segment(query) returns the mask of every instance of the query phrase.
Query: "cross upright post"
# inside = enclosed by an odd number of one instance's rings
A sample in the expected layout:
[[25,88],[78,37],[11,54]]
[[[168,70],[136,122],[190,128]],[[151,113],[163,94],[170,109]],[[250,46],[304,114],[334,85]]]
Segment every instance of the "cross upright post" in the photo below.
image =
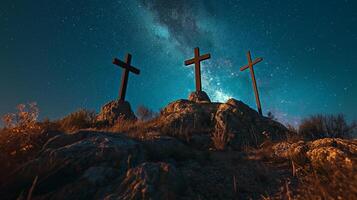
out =
[[129,75],[129,72],[131,72],[138,75],[139,73],[140,75],[140,70],[131,65],[131,59],[132,57],[130,53],[126,54],[125,62],[122,61],[116,58],[114,58],[113,63],[114,64],[123,68],[121,83],[119,94],[119,100],[123,102],[125,101],[125,99],[127,87]]
[[194,53],[195,57],[191,59],[185,61],[184,64],[187,66],[193,64],[195,64],[195,75],[196,91],[198,92],[202,91],[201,76],[201,64],[200,66],[201,61],[205,60],[210,58],[210,54],[205,54],[200,56],[200,52],[198,47],[197,46],[194,50]]
[[249,68],[252,80],[253,86],[254,91],[255,95],[256,102],[259,114],[262,115],[262,110],[259,95],[256,80],[254,72],[254,70],[253,66],[258,63],[262,61],[264,59],[262,58],[258,58],[253,61],[252,60],[250,51],[247,52],[248,65],[244,66],[240,68],[240,71],[244,71],[244,70]]

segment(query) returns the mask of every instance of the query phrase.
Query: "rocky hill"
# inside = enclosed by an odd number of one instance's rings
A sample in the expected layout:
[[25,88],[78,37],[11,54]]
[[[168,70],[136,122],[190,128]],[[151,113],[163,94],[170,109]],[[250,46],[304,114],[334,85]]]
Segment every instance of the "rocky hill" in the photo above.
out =
[[287,139],[288,131],[282,124],[260,115],[242,102],[232,99],[224,103],[211,103],[208,98],[199,94],[192,94],[189,100],[178,100],[165,107],[157,118],[147,122],[123,121],[114,120],[111,109],[115,108],[115,103],[111,103],[105,114],[100,114],[100,119],[112,123],[121,123],[127,127],[117,129],[105,127],[68,133],[48,129],[34,135],[29,139],[25,151],[23,146],[11,150],[10,146],[18,141],[20,136],[14,136],[10,138],[1,138],[0,166],[0,199],[318,199],[357,199],[357,141],[329,138],[313,141],[293,140]]

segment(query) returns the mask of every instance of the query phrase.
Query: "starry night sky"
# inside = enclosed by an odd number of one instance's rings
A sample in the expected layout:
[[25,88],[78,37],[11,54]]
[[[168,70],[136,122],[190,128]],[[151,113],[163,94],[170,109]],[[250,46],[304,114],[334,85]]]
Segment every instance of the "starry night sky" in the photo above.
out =
[[133,55],[132,64],[142,70],[140,76],[130,74],[127,98],[135,109],[139,105],[145,105],[156,110],[179,98],[187,98],[189,92],[195,90],[193,67],[185,67],[183,61],[193,57],[193,48],[199,46],[202,53],[211,53],[211,59],[202,63],[203,88],[213,101],[224,101],[231,97],[241,100],[256,109],[249,71],[240,72],[239,68],[247,63],[246,56],[247,50],[251,50],[253,58],[263,57],[264,61],[254,66],[264,114],[271,110],[282,122],[294,123],[306,116],[317,113],[344,113],[349,120],[357,119],[357,78],[357,1],[347,0],[276,0],[272,1],[254,0],[142,0],[104,1],[96,0],[28,1],[0,0],[0,115],[13,111],[18,103],[37,102],[42,116],[56,119],[80,108],[85,108],[98,111],[103,104],[118,97],[119,84],[122,70],[111,63],[113,58],[123,59],[127,51]]

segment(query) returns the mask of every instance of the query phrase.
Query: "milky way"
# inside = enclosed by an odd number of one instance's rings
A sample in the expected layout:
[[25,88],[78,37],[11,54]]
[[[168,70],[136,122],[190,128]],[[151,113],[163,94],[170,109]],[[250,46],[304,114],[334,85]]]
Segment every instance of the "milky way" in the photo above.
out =
[[118,96],[121,70],[110,63],[115,56],[123,60],[125,53],[130,52],[133,56],[133,65],[140,68],[142,72],[140,76],[130,76],[127,97],[134,108],[141,104],[157,110],[174,100],[187,97],[189,92],[194,91],[193,66],[184,66],[183,61],[193,57],[193,48],[199,46],[202,53],[211,53],[211,59],[202,63],[203,90],[215,101],[224,101],[232,97],[243,101],[252,107],[256,108],[249,71],[240,72],[239,68],[247,63],[245,53],[251,49],[253,57],[263,57],[264,61],[255,66],[256,74],[264,113],[271,111],[283,122],[296,123],[303,117],[317,113],[345,113],[350,121],[357,118],[355,102],[357,102],[356,82],[357,68],[356,50],[357,40],[357,1],[289,1],[199,0],[195,1],[177,0],[83,1],[85,0],[53,2],[44,1],[26,2],[5,0],[0,2],[0,86],[1,94],[0,114],[13,111],[17,103],[37,101],[43,117],[58,118],[81,107],[99,111],[100,106]]

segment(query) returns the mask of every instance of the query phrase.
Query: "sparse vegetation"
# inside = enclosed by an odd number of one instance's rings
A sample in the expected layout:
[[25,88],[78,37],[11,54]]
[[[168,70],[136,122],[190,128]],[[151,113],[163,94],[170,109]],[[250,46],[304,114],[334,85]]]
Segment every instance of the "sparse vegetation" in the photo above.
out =
[[355,174],[355,168],[356,156],[352,149],[356,147],[356,143],[352,140],[347,140],[326,138],[326,139],[317,140],[307,143],[307,145],[295,145],[290,152],[293,154],[300,151],[298,155],[300,162],[296,161],[296,159],[291,159],[292,163],[295,163],[298,185],[295,189],[296,193],[296,199],[306,199],[310,200],[317,199],[357,199],[357,177]]
[[5,114],[2,118],[5,128],[9,130],[14,133],[30,134],[31,133],[35,131],[38,131],[39,127],[37,123],[38,116],[39,114],[39,110],[36,103],[29,103],[28,105],[24,104],[19,104],[17,107],[17,111],[18,112],[14,113]]
[[212,134],[211,139],[216,150],[222,151],[227,149],[227,147],[229,143],[234,136],[234,135],[229,133],[226,128],[220,129],[221,128],[216,128],[216,129]]
[[355,173],[353,168],[342,169],[337,166],[330,166],[331,170],[327,171],[323,171],[315,169],[310,166],[300,169],[301,173],[298,177],[299,185],[297,189],[296,199],[306,200],[325,199],[340,199],[351,200],[356,198],[357,190],[357,181]]
[[155,118],[150,120],[145,121],[139,120],[126,120],[123,118],[119,118],[112,127],[108,127],[103,130],[105,130],[110,132],[117,133],[125,134],[130,137],[140,139],[146,139],[149,137],[148,133],[158,131],[157,125],[158,121],[159,120]]
[[[36,103],[32,103],[28,104],[21,104],[17,106],[17,112],[4,115],[2,118],[5,128],[0,131],[0,160],[2,163],[0,166],[0,180],[5,175],[11,170],[31,159],[42,146],[42,144],[46,141],[44,133],[42,134],[44,129],[49,128],[49,126],[44,126],[44,123],[38,122],[39,110]],[[50,125],[49,120],[47,124]]]
[[[241,136],[237,135],[233,140],[234,135],[225,127],[216,125],[209,128],[205,126],[197,126],[196,117],[163,126],[164,118],[154,118],[153,112],[144,107],[138,108],[137,114],[140,120],[127,120],[120,118],[111,126],[104,127],[97,123],[95,113],[87,110],[80,110],[70,114],[62,119],[52,122],[48,118],[42,122],[37,122],[39,110],[35,103],[27,106],[19,105],[16,114],[7,114],[3,119],[6,126],[0,135],[0,161],[4,161],[4,165],[0,165],[0,180],[7,176],[8,172],[23,165],[29,161],[37,158],[44,145],[49,139],[48,131],[72,132],[82,129],[92,129],[126,135],[135,139],[134,141],[144,140],[142,149],[127,158],[127,162],[134,162],[143,153],[148,153],[150,160],[164,162],[168,159],[172,160],[177,170],[181,171],[183,176],[191,181],[188,186],[194,195],[198,194],[207,199],[246,199],[250,198],[255,199],[322,199],[354,199],[357,193],[357,189],[354,163],[355,155],[352,156],[355,146],[340,148],[336,142],[329,144],[328,142],[316,143],[315,146],[322,146],[318,151],[310,151],[309,156],[316,152],[317,162],[313,162],[311,158],[307,158],[310,142],[300,140],[304,138],[311,140],[326,137],[348,137],[356,127],[355,123],[348,124],[342,116],[326,116],[318,115],[305,119],[298,130],[292,126],[288,126],[288,139],[277,143],[270,138],[262,145],[254,145],[259,143],[256,138],[258,133],[252,125],[248,139],[243,137],[239,140],[245,145],[242,151],[233,148],[233,141]],[[150,139],[160,137],[164,135],[173,137],[165,141],[165,138],[157,143],[163,146],[150,146],[150,152],[145,149],[149,145],[154,145]],[[196,135],[204,135],[206,140],[199,141],[207,145],[194,146]],[[296,144],[295,152],[299,152],[297,157],[291,156],[289,148]],[[36,195],[37,191],[32,192],[29,181],[29,194]],[[335,163],[327,163],[323,161],[336,159]],[[43,181],[39,175],[37,184],[41,185]],[[210,151],[208,147],[212,146],[218,151]],[[255,144],[244,142],[249,140],[255,140]],[[339,159],[339,155],[348,155],[342,159]],[[287,153],[286,157],[275,155]],[[344,142],[354,140],[338,140]],[[299,146],[299,142],[306,145]],[[278,145],[280,150],[276,151]],[[107,136],[100,136],[111,139]]]
[[314,115],[302,120],[302,123],[300,124],[298,133],[304,138],[310,140],[318,139],[323,138],[329,137],[334,138],[347,138],[351,137],[351,134],[355,131],[357,126],[356,122],[348,124],[344,116],[340,114],[338,115],[323,115]]
[[83,129],[95,127],[96,120],[96,116],[95,112],[86,110],[85,109],[81,109],[77,111],[73,113],[72,113],[58,121],[59,127],[63,130],[72,132],[80,129]]
[[157,116],[157,114],[150,109],[142,105],[139,105],[137,109],[136,114],[139,120],[146,121],[150,120]]
[[120,118],[116,120],[113,126],[108,129],[111,131],[121,133],[126,133],[131,132],[135,129],[136,129],[142,125],[140,124],[145,124],[141,121],[135,120],[127,120],[123,118],[125,117],[118,117]]

